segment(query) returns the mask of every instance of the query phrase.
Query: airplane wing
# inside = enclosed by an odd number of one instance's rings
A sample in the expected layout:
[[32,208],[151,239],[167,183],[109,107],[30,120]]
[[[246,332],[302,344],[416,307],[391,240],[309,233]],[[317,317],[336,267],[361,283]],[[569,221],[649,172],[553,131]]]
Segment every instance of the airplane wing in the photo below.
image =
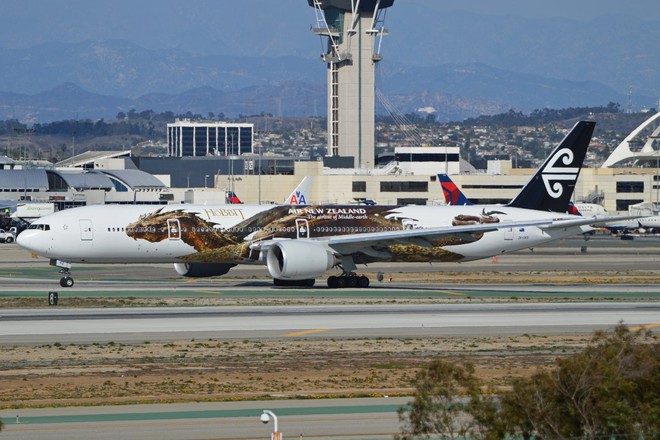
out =
[[[456,237],[467,242],[476,241],[474,234],[483,233],[503,229],[534,226],[544,229],[566,228],[603,223],[633,218],[640,218],[636,216],[608,216],[604,217],[595,216],[591,217],[545,219],[521,221],[508,221],[497,223],[460,226],[451,226],[431,228],[421,228],[404,230],[368,233],[360,233],[334,236],[314,237],[305,240],[327,244],[331,248],[338,253],[347,255],[360,251],[380,248],[395,244],[413,244],[428,247],[433,247],[432,241],[452,237]],[[255,250],[266,251],[277,239],[252,243],[250,247]]]
[[538,226],[542,229],[551,229],[564,228],[578,226],[592,225],[603,224],[625,220],[636,219],[640,218],[642,216],[596,216],[598,215],[590,217],[582,217],[575,219],[560,219],[554,220],[550,223],[542,224]]
[[[382,247],[394,244],[415,244],[430,247],[434,245],[429,241],[451,237],[459,237],[467,241],[476,241],[472,234],[481,233],[514,227],[540,226],[548,224],[548,220],[514,221],[497,223],[461,226],[451,226],[432,228],[425,228],[369,233],[361,233],[333,236],[318,237],[305,239],[311,241],[322,242],[326,244],[337,252],[343,254],[353,253],[361,249]],[[250,245],[252,249],[266,251],[275,240],[267,240]]]

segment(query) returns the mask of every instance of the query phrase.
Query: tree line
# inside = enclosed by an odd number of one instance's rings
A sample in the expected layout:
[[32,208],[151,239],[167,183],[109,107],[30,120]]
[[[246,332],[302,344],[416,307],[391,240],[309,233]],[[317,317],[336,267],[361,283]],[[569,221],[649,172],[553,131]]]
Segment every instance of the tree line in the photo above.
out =
[[520,111],[516,111],[512,109],[507,112],[494,115],[485,115],[474,118],[469,118],[460,123],[464,126],[482,126],[504,128],[508,128],[518,126],[535,126],[589,116],[592,115],[606,113],[620,113],[621,109],[618,103],[610,102],[606,106],[586,107],[576,107],[560,109],[536,109],[527,115]]
[[557,361],[553,369],[539,371],[528,378],[515,378],[508,389],[497,393],[484,387],[483,383],[475,376],[474,367],[469,363],[457,364],[435,359],[414,378],[415,393],[413,402],[399,410],[401,433],[394,438],[398,440],[411,440],[420,438],[493,440],[511,438],[542,440],[546,439],[631,440],[660,438],[660,344],[651,332],[633,332],[620,324],[611,332],[597,332],[583,351]]

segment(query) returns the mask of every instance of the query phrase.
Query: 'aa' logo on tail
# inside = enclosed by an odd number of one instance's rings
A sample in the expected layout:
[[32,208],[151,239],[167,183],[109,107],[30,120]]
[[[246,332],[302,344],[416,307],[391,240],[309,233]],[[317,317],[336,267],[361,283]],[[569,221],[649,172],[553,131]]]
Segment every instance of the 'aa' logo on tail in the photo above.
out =
[[[542,172],[542,179],[546,190],[552,198],[559,198],[563,193],[564,187],[560,181],[575,181],[579,172],[579,168],[575,167],[567,167],[574,161],[574,155],[572,150],[568,148],[562,148],[550,159],[547,165]],[[560,160],[564,165],[558,164]]]
[[295,194],[292,194],[290,200],[289,199],[289,204],[294,205],[307,205],[306,200],[304,195],[300,191],[296,191]]

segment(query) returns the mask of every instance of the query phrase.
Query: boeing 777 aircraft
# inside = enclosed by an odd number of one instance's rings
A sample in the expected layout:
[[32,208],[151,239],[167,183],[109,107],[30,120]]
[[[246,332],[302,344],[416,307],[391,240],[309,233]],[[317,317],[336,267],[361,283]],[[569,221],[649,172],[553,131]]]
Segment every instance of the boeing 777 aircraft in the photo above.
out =
[[72,286],[74,282],[70,275],[71,263],[175,263],[180,271],[192,276],[223,275],[237,264],[261,264],[266,266],[276,285],[313,285],[316,278],[333,269],[341,269],[341,275],[328,277],[328,287],[369,286],[369,278],[355,274],[356,265],[379,261],[412,262],[457,262],[474,260],[531,247],[583,232],[585,225],[613,219],[585,218],[564,213],[580,171],[595,123],[582,121],[575,126],[511,203],[490,210],[479,206],[459,206],[251,205],[170,205],[156,208],[152,206],[100,205],[69,209],[39,219],[18,237],[19,246],[50,259],[52,264],[62,268],[61,286]]

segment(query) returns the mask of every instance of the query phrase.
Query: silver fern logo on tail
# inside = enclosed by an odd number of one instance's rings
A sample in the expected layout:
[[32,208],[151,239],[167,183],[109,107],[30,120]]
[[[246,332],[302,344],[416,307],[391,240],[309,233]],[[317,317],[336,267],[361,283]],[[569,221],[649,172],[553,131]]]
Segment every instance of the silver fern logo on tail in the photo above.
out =
[[[542,179],[546,190],[551,197],[556,199],[562,196],[564,190],[564,186],[561,181],[575,181],[579,172],[579,167],[568,167],[574,162],[574,154],[572,150],[568,148],[562,148],[549,160],[548,165],[542,172]],[[560,160],[566,166],[557,165]]]

